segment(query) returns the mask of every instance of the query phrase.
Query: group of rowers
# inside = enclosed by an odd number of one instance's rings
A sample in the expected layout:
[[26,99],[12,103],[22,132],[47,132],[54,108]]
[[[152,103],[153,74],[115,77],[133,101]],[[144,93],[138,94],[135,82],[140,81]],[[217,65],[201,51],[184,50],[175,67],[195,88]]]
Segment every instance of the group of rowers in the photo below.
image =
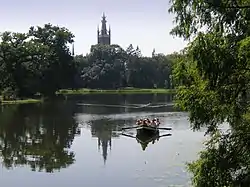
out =
[[139,119],[136,121],[136,125],[140,125],[155,126],[159,126],[160,122],[158,118],[153,118],[155,119],[151,120],[147,118],[145,119]]

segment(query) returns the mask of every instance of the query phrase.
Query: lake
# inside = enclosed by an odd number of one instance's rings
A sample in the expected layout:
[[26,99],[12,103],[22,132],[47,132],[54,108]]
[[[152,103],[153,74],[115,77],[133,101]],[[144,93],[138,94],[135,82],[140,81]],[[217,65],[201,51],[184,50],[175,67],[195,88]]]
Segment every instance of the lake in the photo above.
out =
[[[73,96],[64,101],[54,101],[49,103],[2,106],[0,116],[0,154],[1,172],[0,176],[1,186],[12,187],[34,187],[67,187],[71,186],[78,187],[86,186],[91,187],[117,187],[147,187],[190,186],[190,175],[186,170],[186,162],[194,160],[198,157],[197,153],[202,149],[202,143],[204,139],[204,132],[194,132],[189,129],[187,113],[178,111],[172,107],[172,95],[161,94],[157,95],[135,95],[95,95]],[[140,144],[135,137],[136,129],[121,131],[122,127],[134,126],[136,119],[159,117],[162,127],[172,127],[171,131],[160,130],[160,136],[171,132],[171,136],[165,136],[147,144]]]

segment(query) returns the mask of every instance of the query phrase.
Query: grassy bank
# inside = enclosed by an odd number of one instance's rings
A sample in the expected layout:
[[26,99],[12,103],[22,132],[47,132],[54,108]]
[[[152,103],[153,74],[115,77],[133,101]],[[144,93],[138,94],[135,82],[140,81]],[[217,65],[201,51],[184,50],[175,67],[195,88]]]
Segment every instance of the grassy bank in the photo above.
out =
[[130,88],[123,88],[125,89],[109,90],[91,89],[86,89],[70,90],[66,89],[58,91],[57,94],[68,95],[76,95],[93,94],[166,94],[175,93],[175,90],[171,89],[148,89]]
[[38,99],[21,99],[19,100],[0,100],[0,105],[5,105],[18,104],[22,104],[37,103],[42,102],[41,98],[40,100]]
[[[65,89],[61,90],[56,93],[58,95],[76,95],[95,94],[168,94],[175,93],[175,90],[171,89],[148,89],[130,88],[122,88],[124,89],[110,90],[91,89],[81,89],[75,90]],[[0,94],[0,105],[22,104],[37,103],[43,102],[43,99],[25,99],[7,100],[3,100],[2,96]]]

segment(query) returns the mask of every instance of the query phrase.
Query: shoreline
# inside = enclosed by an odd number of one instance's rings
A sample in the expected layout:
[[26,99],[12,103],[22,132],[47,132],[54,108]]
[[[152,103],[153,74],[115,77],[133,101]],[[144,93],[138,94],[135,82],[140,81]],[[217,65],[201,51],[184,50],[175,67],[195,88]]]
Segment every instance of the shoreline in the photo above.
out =
[[[56,94],[58,96],[65,96],[82,95],[101,94],[116,94],[120,95],[135,94],[171,94],[176,93],[176,90],[172,89],[142,89],[132,88],[128,88],[113,90],[109,90],[91,89],[87,89],[84,88],[76,90],[66,89],[65,89],[57,91]],[[43,98],[31,99],[33,98],[29,98],[25,99],[7,100],[4,100],[0,99],[0,105],[5,105],[22,104],[41,103],[43,102]]]
[[90,89],[80,89],[76,90],[66,89],[61,90],[56,93],[58,95],[79,95],[96,94],[172,94],[176,92],[176,90],[174,89],[142,89],[130,88],[132,89],[124,88],[126,89],[108,90]]
[[42,99],[19,99],[15,100],[0,100],[0,105],[6,105],[21,104],[26,104],[37,103],[41,103],[42,101]]

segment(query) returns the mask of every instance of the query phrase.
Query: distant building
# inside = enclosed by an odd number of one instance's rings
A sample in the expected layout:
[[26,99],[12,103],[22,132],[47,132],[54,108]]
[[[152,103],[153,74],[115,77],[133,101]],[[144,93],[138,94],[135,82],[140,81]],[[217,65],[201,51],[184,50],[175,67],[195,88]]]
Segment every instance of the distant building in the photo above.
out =
[[109,30],[107,30],[106,24],[107,20],[106,22],[106,17],[104,13],[103,14],[101,24],[101,30],[99,30],[99,26],[98,25],[97,32],[98,44],[110,45],[111,41],[111,30],[109,25]]

